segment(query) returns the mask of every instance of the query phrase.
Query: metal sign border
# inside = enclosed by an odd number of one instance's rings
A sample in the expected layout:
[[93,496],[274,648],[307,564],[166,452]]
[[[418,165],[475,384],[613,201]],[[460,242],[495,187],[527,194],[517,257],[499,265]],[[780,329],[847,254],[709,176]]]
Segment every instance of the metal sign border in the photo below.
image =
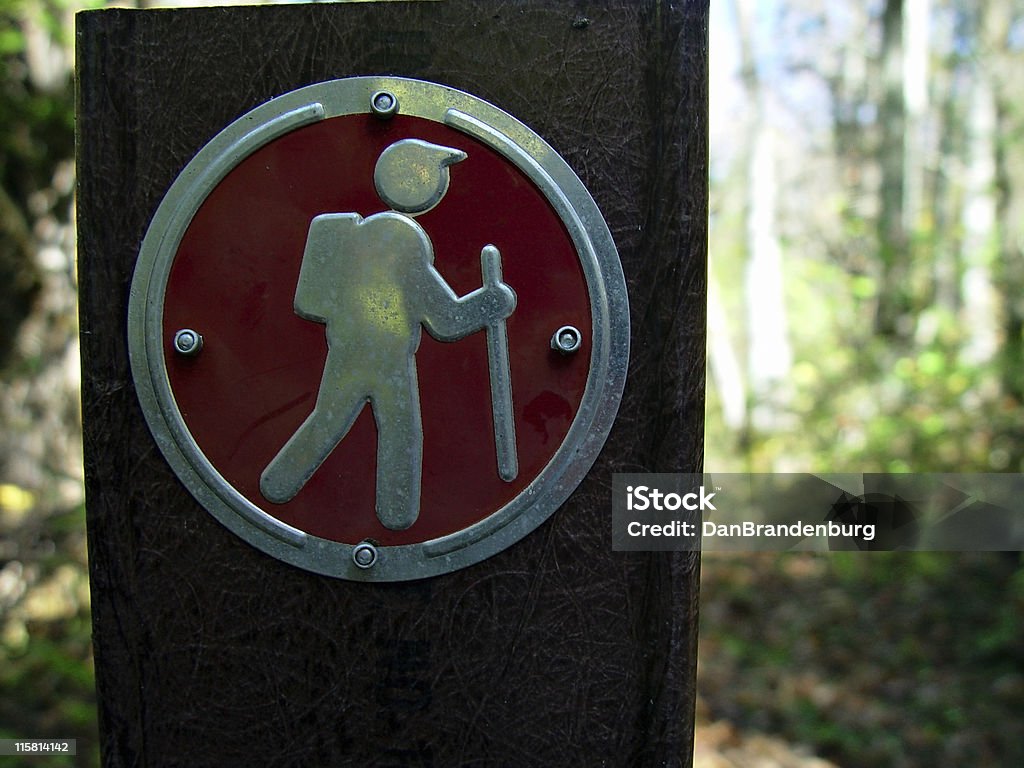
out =
[[[540,137],[513,116],[470,94],[439,84],[398,77],[353,77],[314,84],[294,90],[259,106],[228,125],[198,152],[174,181],[154,215],[140,249],[129,296],[128,335],[131,368],[143,414],[161,452],[190,493],[223,525],[252,545],[275,558],[315,573],[357,581],[407,581],[450,572],[476,563],[512,545],[543,523],[574,491],[596,460],[617,414],[627,372],[630,336],[628,298],[622,267],[610,231],[593,198],[566,162]],[[485,519],[454,534],[417,544],[375,547],[372,567],[358,565],[355,557],[360,546],[322,539],[286,525],[247,500],[217,472],[190,434],[171,392],[164,353],[163,324],[164,295],[174,257],[194,214],[225,175],[256,149],[299,127],[333,117],[371,112],[371,98],[381,90],[396,95],[401,113],[442,123],[485,143],[515,165],[534,182],[563,221],[576,248],[588,287],[593,329],[590,369],[581,405],[565,439],[547,465],[517,497]]]

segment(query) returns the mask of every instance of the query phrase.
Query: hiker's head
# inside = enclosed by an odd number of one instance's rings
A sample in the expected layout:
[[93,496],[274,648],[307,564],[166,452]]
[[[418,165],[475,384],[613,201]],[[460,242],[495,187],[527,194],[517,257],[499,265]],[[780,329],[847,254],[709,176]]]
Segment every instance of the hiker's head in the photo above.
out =
[[460,150],[415,139],[404,139],[391,144],[381,154],[377,162],[374,174],[374,182],[380,198],[394,210],[411,215],[422,214],[437,205],[447,192],[449,181],[448,166],[466,159],[466,154]]

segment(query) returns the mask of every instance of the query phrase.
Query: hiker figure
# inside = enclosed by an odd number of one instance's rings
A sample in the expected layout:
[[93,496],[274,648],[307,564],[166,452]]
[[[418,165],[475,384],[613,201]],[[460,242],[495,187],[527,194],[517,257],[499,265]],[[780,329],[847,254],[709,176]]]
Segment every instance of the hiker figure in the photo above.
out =
[[411,527],[419,515],[423,436],[415,355],[421,341],[421,325],[437,340],[451,342],[502,321],[514,311],[517,297],[509,286],[498,280],[459,298],[433,265],[434,255],[430,238],[413,217],[437,206],[449,188],[449,166],[466,159],[464,151],[407,138],[387,146],[376,163],[374,182],[379,196],[392,210],[364,218],[357,213],[330,213],[316,216],[310,224],[294,301],[295,312],[304,319],[326,324],[328,352],[315,408],[261,474],[260,489],[272,503],[286,503],[298,493],[346,434],[367,402],[372,408],[377,430],[376,513],[382,525],[397,531]]

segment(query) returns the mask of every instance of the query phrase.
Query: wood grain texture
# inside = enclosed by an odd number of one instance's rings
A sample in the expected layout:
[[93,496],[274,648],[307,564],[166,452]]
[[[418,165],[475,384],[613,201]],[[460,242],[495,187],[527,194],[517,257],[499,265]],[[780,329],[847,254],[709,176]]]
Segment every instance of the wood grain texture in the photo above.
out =
[[[689,766],[694,696],[698,560],[693,554],[613,554],[610,533],[611,476],[616,471],[700,471],[703,439],[707,154],[707,3],[453,0],[449,2],[243,7],[174,11],[105,10],[78,15],[79,244],[86,468],[95,647],[105,766]],[[630,373],[618,420],[593,471],[565,505],[528,538],[489,560],[454,574],[415,583],[362,585],[315,576],[265,557],[220,526],[178,483],[146,429],[129,372],[125,323],[132,270],[147,224],[175,175],[227,122],[276,95],[321,80],[366,73],[412,76],[464,89],[511,112],[550,142],[584,181],[605,215],[619,249],[630,293],[632,330]]]

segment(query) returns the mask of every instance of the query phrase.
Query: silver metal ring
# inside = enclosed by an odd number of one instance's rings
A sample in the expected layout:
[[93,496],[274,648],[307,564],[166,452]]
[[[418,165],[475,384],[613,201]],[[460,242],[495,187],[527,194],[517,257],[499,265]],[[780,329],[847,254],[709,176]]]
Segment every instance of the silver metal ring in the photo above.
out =
[[[532,130],[500,109],[469,94],[434,83],[394,77],[358,77],[320,83],[295,90],[259,106],[226,127],[197,154],[176,179],[156,211],[142,245],[133,280],[128,316],[129,349],[134,380],[147,423],[167,461],[197,500],[227,528],[270,555],[313,572],[361,581],[398,581],[433,576],[471,565],[510,546],[537,527],[562,505],[592,467],[614,421],[626,378],[630,336],[627,292],[619,258],[609,230],[592,197],[566,162]],[[474,525],[448,536],[416,544],[377,547],[373,568],[360,565],[355,558],[358,546],[315,537],[280,521],[250,501],[224,479],[200,449],[184,421],[169,385],[162,327],[165,291],[173,260],[192,217],[220,181],[252,152],[294,129],[332,117],[372,112],[375,94],[391,93],[404,114],[442,123],[480,140],[518,167],[537,186],[564,224],[579,257],[589,294],[592,327],[589,374],[582,401],[562,445],[535,479],[508,504]]]

